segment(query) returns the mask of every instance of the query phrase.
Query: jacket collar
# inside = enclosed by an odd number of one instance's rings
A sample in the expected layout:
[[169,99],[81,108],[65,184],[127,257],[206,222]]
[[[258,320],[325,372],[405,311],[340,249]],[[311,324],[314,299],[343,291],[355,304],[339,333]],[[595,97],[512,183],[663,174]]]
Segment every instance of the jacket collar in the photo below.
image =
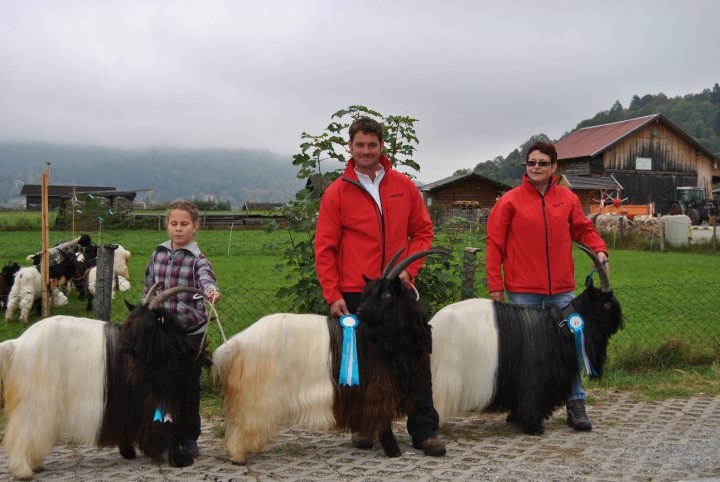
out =
[[[197,242],[193,241],[187,245],[182,248],[178,248],[181,250],[185,250],[193,254],[197,258],[201,253],[197,244]],[[172,240],[168,240],[158,245],[158,248],[164,248],[170,251],[173,251],[172,246]]]
[[[359,182],[358,176],[355,171],[356,164],[354,158],[352,158],[348,161],[343,177],[349,179],[353,181]],[[388,159],[384,154],[381,154],[379,161],[385,170],[386,174],[392,169],[392,165]]]
[[[530,181],[528,177],[527,173],[523,173],[522,184],[523,189],[530,190],[535,193],[540,194],[536,187]],[[558,183],[558,178],[552,176],[549,182],[549,186],[545,193],[546,195],[554,185]]]

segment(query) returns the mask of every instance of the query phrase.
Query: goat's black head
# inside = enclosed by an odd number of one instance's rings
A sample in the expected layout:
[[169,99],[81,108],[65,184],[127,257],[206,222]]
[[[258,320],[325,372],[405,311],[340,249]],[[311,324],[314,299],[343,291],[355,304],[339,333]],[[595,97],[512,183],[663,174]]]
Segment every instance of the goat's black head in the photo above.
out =
[[407,323],[417,319],[424,319],[420,305],[417,301],[414,293],[405,287],[399,276],[409,265],[421,258],[431,254],[448,254],[442,249],[433,249],[414,253],[401,261],[397,265],[393,264],[405,249],[400,249],[390,261],[379,279],[371,280],[363,276],[367,283],[362,296],[363,301],[358,309],[358,316],[362,322],[372,326],[386,326],[390,324],[394,326],[400,323]]
[[600,279],[601,289],[589,286],[572,302],[573,308],[582,315],[585,321],[584,333],[586,342],[585,346],[588,356],[596,371],[601,375],[606,359],[607,344],[610,337],[623,327],[623,319],[620,305],[611,288],[607,272],[595,253],[588,247],[580,243],[575,243],[591,258]]
[[9,284],[13,283],[15,273],[20,270],[20,265],[15,262],[8,262],[2,269],[1,274],[2,278]]
[[130,372],[135,382],[152,380],[152,384],[162,384],[166,383],[159,374],[170,377],[169,373],[186,371],[193,365],[200,354],[197,347],[187,335],[191,332],[197,330],[199,326],[188,328],[181,325],[173,313],[162,307],[163,302],[169,297],[180,292],[190,292],[199,294],[207,298],[201,291],[191,287],[178,287],[167,290],[152,298],[161,283],[157,283],[149,290],[139,307],[126,302],[130,312],[120,328],[121,350],[130,355]]

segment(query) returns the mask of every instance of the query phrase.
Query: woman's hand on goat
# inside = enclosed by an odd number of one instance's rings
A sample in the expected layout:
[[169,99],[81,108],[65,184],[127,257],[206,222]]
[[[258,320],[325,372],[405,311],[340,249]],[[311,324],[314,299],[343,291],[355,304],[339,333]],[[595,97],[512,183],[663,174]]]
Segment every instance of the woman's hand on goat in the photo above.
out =
[[504,290],[496,290],[498,291],[493,291],[489,293],[489,296],[491,300],[500,302],[504,302],[505,300],[505,294]]
[[597,255],[599,260],[602,264],[606,271],[609,277],[610,274],[610,270],[609,261],[607,254],[604,252],[598,252]]
[[346,302],[342,297],[331,304],[330,305],[330,309],[331,315],[336,316],[340,316],[350,314],[347,308]]

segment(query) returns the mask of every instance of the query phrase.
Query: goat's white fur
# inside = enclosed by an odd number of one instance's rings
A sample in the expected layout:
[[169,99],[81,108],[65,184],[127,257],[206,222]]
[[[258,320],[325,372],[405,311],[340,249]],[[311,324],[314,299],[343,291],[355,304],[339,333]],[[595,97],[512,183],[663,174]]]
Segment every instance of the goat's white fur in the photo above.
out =
[[332,410],[333,400],[333,385],[331,381],[331,358],[329,350],[329,336],[326,316],[305,314],[275,314],[264,317],[220,346],[213,354],[213,373],[215,378],[222,380],[226,401],[225,416],[234,418],[227,421],[226,444],[234,462],[244,464],[246,452],[260,452],[281,424],[291,424],[313,430],[331,430],[335,423]]
[[[112,280],[112,289],[111,296],[113,299],[116,291],[124,292],[130,290],[130,282],[126,278],[121,275],[117,274],[117,285],[115,279]],[[87,286],[88,290],[92,295],[96,295],[96,289],[97,267],[93,267],[88,270],[88,275]],[[116,288],[119,287],[119,290]]]
[[[41,273],[34,267],[26,267],[20,269],[15,275],[14,283],[8,297],[8,304],[5,319],[11,321],[17,308],[20,308],[19,320],[27,323],[34,300],[41,298],[42,280]],[[55,287],[51,292],[50,299],[51,306],[62,306],[68,303],[67,297]]]
[[0,343],[0,360],[5,392],[5,407],[8,419],[4,440],[11,473],[18,478],[31,478],[47,453],[60,441],[93,445],[101,426],[104,404],[105,360],[104,321],[64,316],[55,316],[43,320],[30,327],[20,338]]
[[118,245],[114,252],[114,260],[113,275],[118,275],[126,279],[129,279],[129,275],[128,266],[131,256],[131,252],[127,250],[120,245]]
[[[480,410],[488,405],[492,399],[498,365],[498,332],[496,328],[492,301],[488,299],[470,299],[444,307],[432,318],[444,320],[441,326],[435,326],[432,319],[429,323],[433,328],[433,350],[431,356],[431,362],[433,393],[433,400],[442,424],[455,414],[471,410]],[[466,380],[474,380],[467,384]]]

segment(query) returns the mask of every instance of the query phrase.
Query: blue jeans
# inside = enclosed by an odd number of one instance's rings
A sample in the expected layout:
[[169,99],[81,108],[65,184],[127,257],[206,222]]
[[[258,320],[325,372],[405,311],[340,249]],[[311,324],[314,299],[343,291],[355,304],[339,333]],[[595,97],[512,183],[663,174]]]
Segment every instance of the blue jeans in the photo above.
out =
[[[574,292],[559,293],[551,295],[545,295],[533,293],[513,292],[507,292],[508,301],[510,304],[523,305],[538,308],[542,308],[552,306],[562,307],[568,305],[574,298]],[[585,400],[586,394],[582,386],[582,373],[580,372],[577,380],[573,383],[572,392],[567,401],[576,400]]]

